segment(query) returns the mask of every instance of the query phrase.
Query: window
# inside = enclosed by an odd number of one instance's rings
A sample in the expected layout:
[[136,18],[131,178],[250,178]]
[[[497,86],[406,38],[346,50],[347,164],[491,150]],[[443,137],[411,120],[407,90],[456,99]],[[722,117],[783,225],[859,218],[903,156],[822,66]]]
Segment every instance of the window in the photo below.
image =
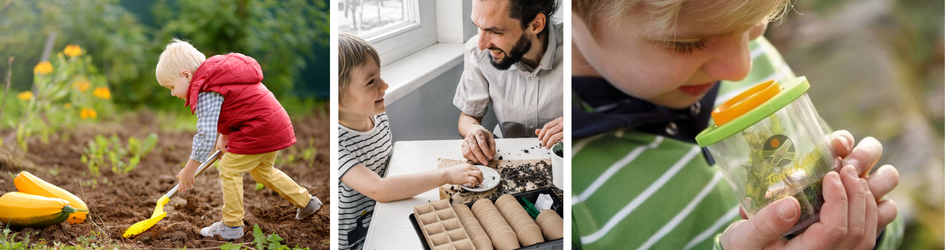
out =
[[356,35],[364,35],[371,36],[375,33],[381,33],[382,31],[414,24],[418,23],[418,16],[411,12],[414,10],[406,5],[411,3],[407,0],[344,0],[340,2],[340,16],[338,22],[340,31]]
[[339,13],[336,20],[341,33],[350,33],[361,37],[371,43],[381,56],[381,63],[384,66],[405,56],[436,43],[435,6],[435,0],[340,0],[338,7]]

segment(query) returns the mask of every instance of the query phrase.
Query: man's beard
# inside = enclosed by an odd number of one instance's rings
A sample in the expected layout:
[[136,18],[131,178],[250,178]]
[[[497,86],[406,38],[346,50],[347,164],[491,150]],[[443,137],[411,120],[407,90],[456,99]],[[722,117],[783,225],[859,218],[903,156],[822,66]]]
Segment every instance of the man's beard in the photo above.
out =
[[[515,45],[510,52],[502,51],[506,54],[499,63],[492,56],[492,60],[490,60],[491,65],[500,70],[507,70],[512,65],[517,62],[521,60],[526,53],[530,50],[531,44],[528,40],[526,34],[523,33],[521,37]],[[489,49],[498,49],[497,47]]]

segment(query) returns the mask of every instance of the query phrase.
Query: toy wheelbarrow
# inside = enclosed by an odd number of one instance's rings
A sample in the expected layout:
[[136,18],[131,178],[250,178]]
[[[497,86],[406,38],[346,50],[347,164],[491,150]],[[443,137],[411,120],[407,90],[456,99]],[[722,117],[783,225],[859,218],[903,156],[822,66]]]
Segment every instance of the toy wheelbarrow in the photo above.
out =
[[[156,207],[151,218],[136,223],[126,230],[122,237],[129,238],[141,234],[153,226],[167,215],[167,213],[163,211],[163,206],[169,202],[169,199],[177,193],[179,185],[175,185],[172,189],[160,198],[157,202]],[[222,151],[218,150],[213,154],[203,163],[198,168],[195,173],[195,177],[196,177],[206,170],[209,166],[223,155]]]

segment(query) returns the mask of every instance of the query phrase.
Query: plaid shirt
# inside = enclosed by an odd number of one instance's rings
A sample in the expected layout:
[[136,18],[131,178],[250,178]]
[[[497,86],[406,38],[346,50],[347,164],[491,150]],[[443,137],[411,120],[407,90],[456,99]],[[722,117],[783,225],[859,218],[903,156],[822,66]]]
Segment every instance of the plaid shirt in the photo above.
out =
[[203,163],[209,156],[214,147],[217,136],[217,125],[222,105],[225,97],[217,92],[199,92],[197,103],[196,114],[198,118],[197,127],[197,133],[193,139],[193,149],[190,158]]

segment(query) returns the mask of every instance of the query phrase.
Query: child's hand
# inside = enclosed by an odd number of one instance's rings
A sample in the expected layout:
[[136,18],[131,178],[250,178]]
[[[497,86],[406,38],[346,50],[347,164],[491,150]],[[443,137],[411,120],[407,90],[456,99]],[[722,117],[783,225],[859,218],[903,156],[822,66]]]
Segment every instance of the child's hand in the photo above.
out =
[[192,187],[194,183],[194,173],[188,173],[186,170],[189,168],[183,168],[176,177],[179,179],[179,192],[184,193],[188,189]]
[[216,141],[214,149],[219,150],[223,152],[227,152],[227,143],[229,136],[227,135],[219,134],[219,135]]
[[877,232],[880,232],[897,217],[897,205],[891,200],[885,199],[882,197],[892,191],[899,184],[899,173],[896,168],[890,165],[885,165],[881,167],[873,173],[869,173],[877,163],[881,156],[883,151],[881,143],[873,137],[867,137],[863,139],[854,147],[855,140],[849,131],[842,130],[832,132],[832,147],[835,155],[844,158],[840,161],[836,161],[836,165],[835,170],[841,172],[842,166],[850,165],[855,167],[860,177],[866,180],[870,190],[878,207],[878,217]]
[[471,132],[464,138],[461,147],[463,155],[466,159],[479,163],[486,166],[490,161],[494,159],[495,148],[495,144],[493,136],[488,130],[482,127]]
[[555,144],[563,139],[563,116],[553,120],[544,125],[543,129],[536,129],[535,132],[537,136],[538,134],[538,139],[545,148],[549,149],[555,145]]
[[462,164],[446,168],[445,177],[447,183],[454,185],[459,185],[469,183],[473,186],[481,184],[483,177],[482,172],[478,169],[479,168],[469,164]]
[[180,171],[176,177],[179,179],[178,191],[184,193],[188,189],[192,187],[194,183],[195,173],[197,169],[201,163],[193,159],[189,159],[184,168],[180,170]]
[[879,208],[866,180],[860,178],[854,166],[848,165],[842,169],[842,173],[832,172],[824,176],[823,191],[825,202],[820,212],[820,220],[808,227],[804,233],[789,240],[782,238],[782,234],[794,226],[800,216],[800,204],[793,198],[787,198],[771,203],[748,220],[741,220],[734,223],[721,235],[721,242],[723,249],[873,249],[878,234]]

